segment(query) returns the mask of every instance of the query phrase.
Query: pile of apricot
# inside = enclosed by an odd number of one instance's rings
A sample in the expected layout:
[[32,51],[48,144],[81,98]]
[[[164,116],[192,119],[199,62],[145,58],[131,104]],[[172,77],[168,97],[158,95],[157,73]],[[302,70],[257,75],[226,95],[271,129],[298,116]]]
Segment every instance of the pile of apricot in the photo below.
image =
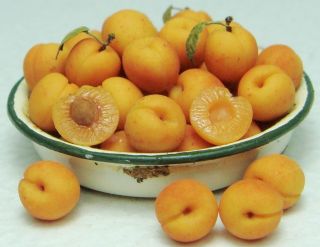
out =
[[291,48],[285,45],[274,45],[266,48],[259,54],[257,42],[253,34],[240,24],[235,22],[229,17],[224,21],[213,22],[211,17],[205,12],[182,9],[173,15],[166,14],[165,22],[159,31],[146,15],[135,10],[121,10],[107,17],[102,26],[101,32],[82,27],[67,35],[61,44],[56,43],[38,44],[29,50],[24,60],[24,75],[30,91],[29,106],[29,117],[37,127],[66,141],[75,144],[122,152],[164,152],[193,150],[228,144],[261,132],[266,123],[273,123],[291,111],[294,104],[295,92],[302,79],[303,69],[301,59]]

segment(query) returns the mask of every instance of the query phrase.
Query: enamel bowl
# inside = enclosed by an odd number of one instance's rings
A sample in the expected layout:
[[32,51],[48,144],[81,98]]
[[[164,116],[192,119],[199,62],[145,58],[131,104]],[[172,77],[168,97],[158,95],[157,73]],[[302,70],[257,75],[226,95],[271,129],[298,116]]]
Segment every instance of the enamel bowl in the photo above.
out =
[[201,181],[206,184],[213,190],[219,189],[227,186],[241,178],[247,166],[256,158],[267,154],[283,152],[290,140],[293,130],[307,115],[312,105],[314,94],[312,84],[308,76],[304,74],[303,81],[297,92],[294,109],[274,125],[268,128],[256,136],[230,144],[196,151],[163,153],[124,153],[105,151],[93,148],[80,146],[71,144],[44,132],[34,125],[28,118],[28,88],[24,79],[19,80],[12,89],[8,99],[8,114],[15,127],[31,140],[36,150],[42,159],[59,161],[70,167],[76,174],[82,186],[96,190],[113,194],[137,197],[156,197],[163,188],[173,181],[182,178],[191,178]]

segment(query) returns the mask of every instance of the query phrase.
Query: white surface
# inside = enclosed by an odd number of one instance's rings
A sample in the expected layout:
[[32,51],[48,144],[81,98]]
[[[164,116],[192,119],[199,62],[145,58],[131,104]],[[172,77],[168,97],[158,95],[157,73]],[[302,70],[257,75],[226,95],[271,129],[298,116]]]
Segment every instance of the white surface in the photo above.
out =
[[[1,0],[0,21],[0,42],[1,46],[0,61],[0,144],[0,182],[0,246],[144,246],[178,246],[179,244],[168,239],[163,233],[155,217],[154,210],[154,201],[149,199],[136,199],[109,195],[82,188],[81,199],[76,209],[68,216],[61,220],[53,222],[41,222],[30,217],[23,208],[18,198],[17,185],[25,169],[30,163],[39,159],[30,142],[18,132],[8,120],[6,112],[6,100],[12,86],[22,75],[22,61],[28,49],[37,43],[54,41],[58,42],[72,28],[83,25],[99,30],[105,17],[120,8],[134,8],[147,13],[157,26],[161,27],[161,14],[172,1],[100,1],[96,0],[86,1],[44,1],[40,0],[14,1]],[[271,235],[263,240],[252,242],[241,241],[228,234],[219,220],[209,236],[191,246],[270,246],[319,246],[320,236],[317,225],[320,219],[320,196],[319,192],[320,182],[319,147],[320,131],[319,102],[318,98],[319,88],[320,38],[318,12],[320,4],[317,0],[303,1],[270,1],[223,1],[173,1],[175,6],[188,6],[208,11],[216,19],[221,19],[230,14],[239,22],[253,32],[260,46],[266,46],[276,43],[288,44],[302,57],[305,69],[314,83],[316,97],[312,111],[305,121],[297,129],[285,153],[300,163],[306,175],[306,185],[302,198],[296,206],[285,213],[277,230]],[[221,192],[216,192],[217,198],[221,197]]]

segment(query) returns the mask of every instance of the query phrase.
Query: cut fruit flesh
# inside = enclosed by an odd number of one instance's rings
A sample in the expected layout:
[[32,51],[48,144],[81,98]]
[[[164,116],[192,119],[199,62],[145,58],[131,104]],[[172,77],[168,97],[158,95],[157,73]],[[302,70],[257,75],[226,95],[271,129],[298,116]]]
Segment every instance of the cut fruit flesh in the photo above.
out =
[[212,87],[202,91],[193,102],[190,109],[190,120],[193,127],[198,134],[204,139],[210,143],[216,145],[221,145],[231,143],[240,139],[246,132],[249,128],[252,120],[252,108],[248,100],[243,97],[233,97],[231,93],[226,88],[220,87]]
[[60,135],[66,140],[72,143],[80,145],[89,146],[100,144],[112,135],[115,131],[117,127],[119,119],[119,112],[111,95],[102,88],[100,87],[95,88],[91,87],[82,87],[74,94],[61,99],[54,105],[52,115],[55,126]]

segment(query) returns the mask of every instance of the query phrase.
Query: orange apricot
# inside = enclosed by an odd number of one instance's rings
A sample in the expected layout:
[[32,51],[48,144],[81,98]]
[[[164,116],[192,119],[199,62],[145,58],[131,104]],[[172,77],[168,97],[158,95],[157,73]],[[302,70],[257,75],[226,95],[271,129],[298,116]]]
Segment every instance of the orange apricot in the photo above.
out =
[[112,136],[107,139],[107,140],[100,144],[100,148],[106,150],[121,152],[135,152],[135,149],[131,146],[125,133],[124,130],[122,130],[115,132]]
[[246,135],[242,136],[242,139],[248,138],[258,134],[261,133],[261,128],[257,125],[258,124],[254,121],[253,120],[248,130],[245,134]]
[[235,88],[241,78],[249,69],[255,65],[258,54],[257,42],[252,34],[244,28],[237,24],[231,23],[230,26],[232,30],[228,31],[227,28],[217,24],[215,28],[209,35],[206,43],[205,54],[205,62],[208,70],[218,77],[227,87]]
[[78,179],[72,171],[64,165],[57,162],[44,160],[33,163],[29,166],[24,173],[24,178],[20,180],[18,190],[20,199],[27,212],[37,219],[46,220],[56,220],[65,216],[73,210],[79,201],[80,195],[80,185]]
[[208,13],[204,11],[196,11],[189,8],[185,8],[187,9],[184,9],[175,14],[171,19],[176,18],[182,17],[191,19],[196,21],[197,23],[205,21],[211,21],[212,19]]
[[191,179],[181,179],[183,180],[178,180],[170,184],[161,191],[155,202],[155,208],[156,216],[164,232],[171,238],[180,242],[192,242],[200,239],[209,234],[216,222],[218,214],[218,205],[214,195],[206,185]]
[[80,145],[89,146],[100,144],[110,137],[115,131],[117,127],[119,119],[119,112],[111,95],[101,87],[83,86],[76,93],[60,99],[54,104],[52,111],[52,116],[54,124],[57,130],[62,137],[69,142]]
[[251,69],[242,77],[238,87],[238,95],[245,97],[250,101],[253,109],[253,119],[259,121],[272,121],[288,113],[293,107],[295,99],[295,87],[290,77],[285,72],[275,65],[257,65]]
[[78,90],[78,86],[74,84],[68,83],[68,79],[63,75],[59,73],[50,73],[45,76],[36,84],[31,93],[29,99],[29,116],[31,121],[35,124],[41,129],[47,132],[51,132],[55,131],[55,127],[52,118],[52,108],[56,101],[60,98],[76,92]]
[[215,76],[209,72],[199,69],[189,69],[180,74],[177,81],[177,85],[173,86],[169,92],[169,97],[176,101],[182,109],[186,117],[187,121],[189,121],[189,113],[192,102],[198,95],[202,91],[206,88],[217,86],[224,87],[223,83]]
[[139,89],[130,81],[124,78],[120,77],[112,77],[107,79],[102,82],[102,87],[110,93],[114,99],[116,103],[119,110],[120,116],[118,127],[119,130],[123,129],[126,119],[127,114],[136,101],[142,97],[143,95]]
[[276,65],[286,72],[291,78],[294,82],[295,88],[298,88],[301,83],[302,78],[303,74],[303,64],[301,59],[296,53],[293,49],[286,45],[282,45],[278,44],[279,45],[272,45],[264,49],[259,55],[256,63],[257,65],[268,64]]
[[122,56],[124,50],[128,44],[137,39],[146,37],[155,36],[158,34],[156,29],[148,17],[144,14],[138,11],[129,9],[125,9],[119,11],[115,13],[110,16],[104,21],[101,33],[102,33],[102,39],[105,41],[110,33],[114,33],[116,38],[111,44],[111,47],[114,48],[117,53]]
[[120,71],[121,63],[120,59],[118,55],[109,45],[105,47],[99,42],[96,40],[91,38],[87,38],[82,40],[75,45],[70,52],[67,60],[65,66],[65,73],[69,80],[76,84],[80,86],[85,85],[89,85],[96,86],[100,85],[102,81],[110,77],[117,76]]
[[135,40],[128,45],[124,51],[122,59],[124,70],[129,80],[139,87],[143,91],[150,93],[161,93],[166,90],[170,90],[173,85],[175,85],[179,74],[180,66],[178,55],[168,42],[158,37],[148,37]]
[[30,90],[32,90],[39,80],[49,73],[56,72],[63,73],[67,54],[63,53],[64,54],[60,53],[56,59],[56,56],[59,48],[59,44],[53,43],[46,44],[38,44],[32,47],[27,53],[24,59],[23,66],[24,76]]
[[279,224],[283,213],[283,201],[281,195],[271,186],[267,183],[258,179],[244,179],[233,184],[224,191],[221,198],[219,208],[219,216],[226,229],[233,235],[239,238],[247,240],[252,240],[264,238],[273,232]]
[[188,151],[202,149],[207,148],[212,146],[213,145],[209,143],[200,137],[195,131],[191,125],[188,124],[187,123],[184,137],[182,141],[178,147],[175,151]]
[[168,97],[166,96],[155,94],[145,96],[138,100],[128,113],[125,125],[125,132],[130,143],[136,150],[143,152],[163,152],[172,151],[177,148],[182,141],[185,133],[186,122],[185,117],[181,109],[177,103]]
[[234,98],[227,88],[221,87],[212,87],[202,91],[194,100],[190,109],[190,122],[195,130],[203,139],[212,144],[219,145],[230,143],[239,140],[248,130],[252,121],[252,108],[249,102],[246,98],[238,96]]
[[207,31],[205,30],[200,34],[195,51],[192,63],[188,58],[186,52],[186,42],[189,35],[192,29],[198,22],[190,18],[180,17],[176,17],[166,22],[160,31],[159,34],[160,37],[168,41],[175,49],[180,59],[181,71],[194,67],[198,67],[204,60],[204,56],[205,46],[207,38]]
[[260,158],[256,160],[250,164],[245,172],[244,177],[245,179],[252,178],[256,178],[261,180],[269,184],[279,192],[283,198],[284,202],[283,208],[286,209],[292,207],[299,199],[303,190],[305,183],[305,177],[303,172],[301,168],[297,162],[285,155],[281,154],[271,154]]

